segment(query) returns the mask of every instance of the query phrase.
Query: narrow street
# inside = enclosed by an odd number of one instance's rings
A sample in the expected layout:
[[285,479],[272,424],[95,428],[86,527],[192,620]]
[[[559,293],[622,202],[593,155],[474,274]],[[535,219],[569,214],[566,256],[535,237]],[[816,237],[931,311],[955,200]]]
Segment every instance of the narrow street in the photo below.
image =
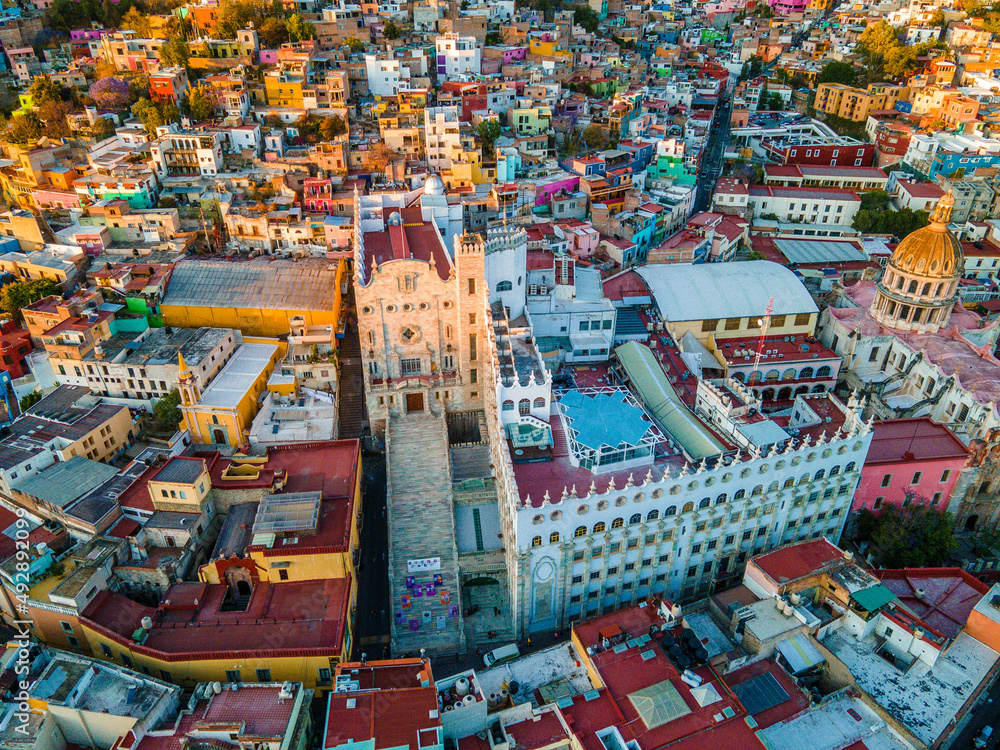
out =
[[724,155],[729,136],[732,105],[731,95],[728,87],[720,96],[720,100],[716,107],[704,152],[699,169],[696,200],[694,208],[694,213],[710,210],[711,200],[718,177],[721,173]]
[[363,510],[358,567],[358,597],[352,658],[360,660],[362,653],[367,654],[368,658],[382,658],[387,652],[389,641],[389,590],[387,570],[387,552],[388,548],[386,502],[386,471],[384,454],[364,453],[363,458]]

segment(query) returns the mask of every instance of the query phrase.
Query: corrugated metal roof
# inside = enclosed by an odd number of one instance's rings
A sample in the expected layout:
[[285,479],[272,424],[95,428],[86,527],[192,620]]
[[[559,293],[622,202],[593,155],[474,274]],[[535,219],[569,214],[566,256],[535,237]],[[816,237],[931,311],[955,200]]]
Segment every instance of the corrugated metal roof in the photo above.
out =
[[646,281],[665,320],[675,322],[763,316],[769,300],[773,297],[773,315],[781,315],[818,312],[817,306],[801,282],[791,270],[771,261],[743,261],[695,265],[677,264],[656,264],[639,267],[637,271]]
[[62,508],[114,477],[118,473],[115,468],[106,464],[79,456],[74,456],[67,461],[54,464],[46,470],[13,485],[18,491]]
[[878,585],[852,593],[851,597],[860,607],[869,612],[874,612],[897,599],[896,595],[884,585],[878,583]]
[[298,261],[242,262],[190,260],[178,262],[174,268],[163,304],[168,306],[218,307],[299,310],[331,310],[334,304],[338,262],[305,259]]
[[672,439],[678,443],[689,457],[695,460],[718,455],[725,451],[725,446],[690,413],[668,381],[662,368],[649,348],[636,342],[627,342],[614,350],[639,398],[653,414]]
[[776,648],[789,664],[793,675],[798,675],[816,666],[824,664],[826,660],[816,646],[805,636],[801,634],[796,634],[776,644]]
[[867,261],[869,257],[852,243],[812,240],[782,239],[776,239],[774,243],[778,250],[792,263],[815,263]]

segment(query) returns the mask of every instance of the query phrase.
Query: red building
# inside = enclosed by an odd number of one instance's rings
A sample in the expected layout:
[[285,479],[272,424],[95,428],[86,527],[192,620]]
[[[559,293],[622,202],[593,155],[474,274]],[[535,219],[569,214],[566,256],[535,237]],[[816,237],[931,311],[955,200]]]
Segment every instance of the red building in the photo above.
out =
[[182,67],[172,67],[162,69],[149,75],[149,93],[152,100],[159,103],[169,102],[179,106],[188,88],[189,81],[186,70]]
[[816,143],[816,139],[803,140],[791,138],[778,140],[773,139],[763,141],[762,146],[772,161],[782,164],[867,167],[875,164],[877,151],[875,145],[864,143],[849,138],[837,139],[845,142],[829,141]]
[[894,163],[902,159],[908,149],[913,131],[909,126],[899,124],[881,123],[875,129],[875,144],[878,155],[878,162],[880,166]]
[[924,417],[875,422],[873,439],[862,472],[862,477],[852,507],[853,512],[863,509],[877,511],[889,505],[901,507],[914,503],[931,506],[939,510],[946,510],[962,469],[966,464],[969,454],[968,450],[949,428]]
[[34,349],[28,331],[18,328],[14,322],[9,320],[0,323],[0,369],[9,373],[12,379],[17,379],[29,373],[26,360],[27,355]]

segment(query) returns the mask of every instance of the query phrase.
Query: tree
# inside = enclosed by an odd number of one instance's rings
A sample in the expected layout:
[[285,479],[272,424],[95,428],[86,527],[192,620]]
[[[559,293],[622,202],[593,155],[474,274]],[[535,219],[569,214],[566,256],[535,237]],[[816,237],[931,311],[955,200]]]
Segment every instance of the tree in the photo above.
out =
[[849,86],[853,86],[856,79],[856,72],[854,66],[849,63],[837,61],[831,61],[824,66],[817,78],[817,84],[830,83],[837,83]]
[[180,118],[180,110],[172,103],[159,104],[144,98],[136,102],[131,109],[132,114],[141,121],[150,137],[155,137],[157,128],[172,122],[177,122]]
[[482,141],[482,150],[484,155],[492,151],[493,145],[501,133],[501,127],[499,121],[495,119],[489,119],[481,121],[477,128],[477,134]]
[[2,137],[6,140],[18,144],[34,144],[43,136],[43,126],[38,116],[34,112],[30,112],[14,115],[7,123]]
[[285,25],[289,39],[293,42],[304,41],[315,37],[315,28],[312,23],[304,20],[300,14],[293,14],[285,20]]
[[261,45],[266,48],[277,48],[289,41],[288,31],[285,23],[280,18],[274,17],[270,17],[263,21],[258,29],[258,37]]
[[389,40],[397,40],[400,36],[400,30],[390,18],[383,27],[383,36]]
[[591,124],[583,132],[581,137],[584,143],[591,149],[601,149],[605,147],[608,141],[607,134],[599,125]]
[[768,90],[766,81],[759,94],[758,98],[757,111],[766,111],[768,103]]
[[22,413],[28,410],[32,406],[42,399],[43,395],[40,390],[35,390],[20,398],[19,403],[20,409]]
[[179,391],[175,389],[165,396],[156,402],[153,408],[153,417],[156,424],[160,429],[172,431],[176,430],[182,419],[181,411],[179,407],[180,403],[180,396]]
[[0,308],[10,316],[14,321],[20,320],[22,308],[43,298],[60,292],[58,285],[50,279],[38,279],[27,281],[15,282],[4,286],[0,292]]
[[202,84],[198,84],[190,89],[187,93],[184,104],[187,114],[194,120],[206,120],[213,119],[217,103],[217,96],[215,91],[206,87]]
[[365,155],[365,166],[370,172],[384,173],[387,166],[394,161],[398,154],[383,143],[379,142],[371,145]]
[[873,190],[860,194],[861,204],[861,209],[871,211],[885,211],[889,209],[890,197],[888,193],[884,190]]
[[781,111],[784,107],[783,99],[779,93],[771,93],[767,98],[767,110],[772,111]]
[[63,87],[51,79],[49,75],[43,74],[36,76],[29,89],[29,93],[31,97],[33,105],[38,107],[48,102],[62,99]]
[[600,17],[595,11],[588,6],[579,6],[574,9],[574,14],[573,18],[574,24],[581,26],[586,31],[590,33],[594,33],[598,30],[600,22]]
[[320,135],[326,140],[332,140],[337,136],[348,132],[348,128],[343,118],[339,115],[323,118],[319,127]]
[[946,561],[950,553],[956,546],[954,535],[954,523],[950,514],[920,503],[913,503],[901,509],[891,504],[878,516],[864,509],[859,520],[859,531],[871,541],[881,566],[886,568],[923,567],[937,567]]
[[150,38],[151,34],[151,28],[149,18],[145,13],[141,13],[136,7],[132,7],[123,17],[121,23],[121,28],[134,31],[140,38]]
[[349,37],[344,40],[344,44],[350,47],[351,53],[357,53],[365,51],[366,45],[361,40],[355,37]]
[[179,66],[184,67],[188,66],[189,56],[189,49],[186,41],[180,37],[172,37],[160,47],[157,54],[160,62],[163,67]]
[[70,130],[67,118],[74,110],[73,104],[59,100],[49,100],[37,109],[38,118],[45,124],[45,135],[50,138],[64,138],[70,136]]
[[219,8],[216,30],[219,36],[228,39],[234,39],[237,32],[245,28],[252,22],[259,28],[263,19],[275,15],[273,8],[265,3],[254,0],[221,0]]
[[902,238],[914,231],[927,225],[929,221],[927,212],[904,208],[897,211],[881,209],[867,209],[862,207],[855,216],[852,227],[865,234],[886,234]]
[[99,109],[115,111],[123,110],[129,105],[132,92],[129,83],[125,78],[118,76],[110,76],[99,80],[89,88],[88,94]]
[[92,132],[96,141],[100,142],[114,135],[115,133],[115,125],[110,119],[102,117],[97,117],[91,127]]

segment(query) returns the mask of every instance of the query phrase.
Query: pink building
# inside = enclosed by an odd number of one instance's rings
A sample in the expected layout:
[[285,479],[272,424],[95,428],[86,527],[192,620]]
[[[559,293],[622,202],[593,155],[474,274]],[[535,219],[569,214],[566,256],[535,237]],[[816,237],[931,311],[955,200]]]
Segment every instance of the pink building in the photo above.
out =
[[881,421],[874,423],[874,435],[862,473],[862,477],[854,498],[853,511],[864,509],[877,511],[889,504],[902,507],[912,502],[932,506],[940,510],[946,509],[960,474],[968,459],[969,451],[948,427],[924,417]]
[[793,13],[804,11],[808,6],[808,0],[770,0],[769,5],[776,15],[786,16]]
[[303,180],[303,195],[302,204],[305,211],[327,213],[333,211],[333,194],[332,183],[331,179],[308,178]]
[[75,191],[49,186],[42,188],[36,188],[32,193],[33,201],[38,208],[59,208],[63,209],[74,208],[81,209],[80,199]]

